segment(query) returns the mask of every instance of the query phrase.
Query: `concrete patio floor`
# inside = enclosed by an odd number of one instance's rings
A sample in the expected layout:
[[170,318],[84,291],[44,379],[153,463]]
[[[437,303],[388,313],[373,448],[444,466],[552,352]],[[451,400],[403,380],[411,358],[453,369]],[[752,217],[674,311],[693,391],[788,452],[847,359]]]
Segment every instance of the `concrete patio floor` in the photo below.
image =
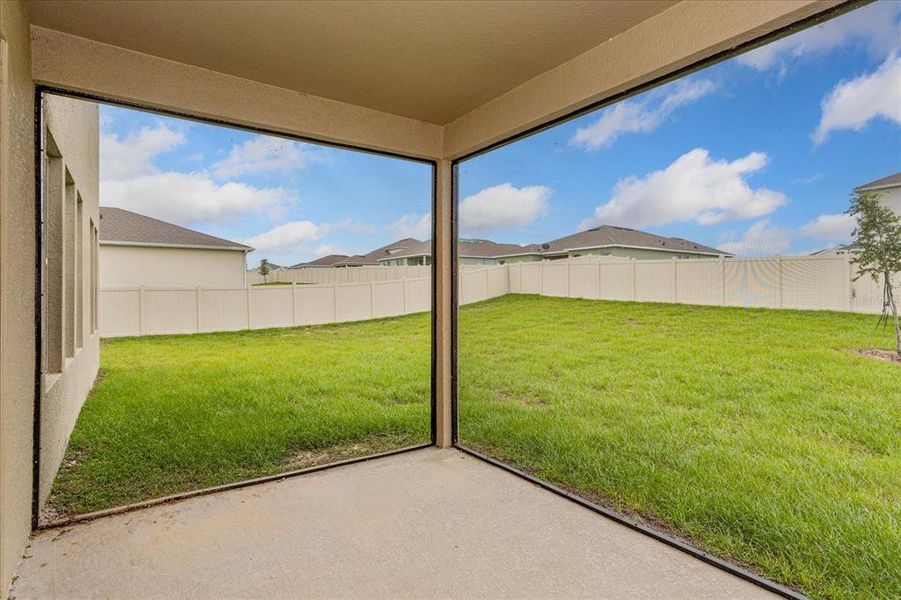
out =
[[278,481],[153,507],[37,534],[19,568],[11,596],[19,600],[34,598],[455,598],[771,598],[768,592],[590,511],[489,464],[454,450],[425,449]]

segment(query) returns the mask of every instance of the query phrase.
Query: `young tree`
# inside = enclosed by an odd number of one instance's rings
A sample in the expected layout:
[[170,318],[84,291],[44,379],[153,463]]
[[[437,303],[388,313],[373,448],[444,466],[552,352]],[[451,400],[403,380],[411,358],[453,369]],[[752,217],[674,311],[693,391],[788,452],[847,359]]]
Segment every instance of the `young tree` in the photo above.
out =
[[268,282],[267,276],[269,275],[270,271],[270,265],[269,261],[265,258],[263,258],[260,263],[259,270],[259,274],[264,278],[264,282]]
[[856,218],[857,224],[854,232],[855,242],[859,251],[851,260],[858,268],[858,273],[854,280],[868,274],[876,281],[883,277],[883,308],[879,323],[888,323],[890,311],[896,335],[897,351],[901,356],[901,326],[899,322],[898,301],[895,297],[893,288],[901,272],[901,217],[878,201],[878,195],[872,192],[864,192],[855,195],[852,199],[848,214]]

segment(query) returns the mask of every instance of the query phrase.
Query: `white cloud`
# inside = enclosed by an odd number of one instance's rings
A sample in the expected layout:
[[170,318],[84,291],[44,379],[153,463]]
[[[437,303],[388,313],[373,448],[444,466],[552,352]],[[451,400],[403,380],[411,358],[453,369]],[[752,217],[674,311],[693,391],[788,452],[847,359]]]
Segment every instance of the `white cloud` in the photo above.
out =
[[426,214],[421,216],[415,213],[412,213],[404,215],[394,222],[388,225],[388,230],[395,236],[399,238],[414,238],[423,241],[431,238],[432,229],[431,214]]
[[298,201],[294,192],[278,187],[258,188],[239,182],[216,183],[203,173],[190,173],[164,172],[120,180],[106,180],[101,182],[102,205],[119,207],[177,224],[186,225],[199,222],[225,222],[234,220],[247,213],[267,213],[273,217],[279,217],[291,205]]
[[856,222],[852,216],[847,214],[824,214],[809,222],[802,226],[799,231],[802,237],[816,239],[834,243],[842,243],[850,241]]
[[871,55],[881,59],[901,48],[901,32],[899,28],[898,20],[901,15],[901,3],[887,2],[877,2],[832,20],[778,40],[741,55],[735,61],[763,72],[778,65],[783,70],[786,62],[813,55],[823,55],[841,46],[855,44],[864,47]]
[[330,254],[342,254],[345,256],[350,256],[357,253],[349,250],[345,250],[343,246],[339,246],[336,244],[320,244],[313,249],[313,254],[317,259],[321,256],[327,256]]
[[233,146],[226,158],[214,164],[211,169],[217,178],[229,178],[249,174],[265,172],[285,172],[304,168],[309,162],[315,158],[315,154],[309,145],[289,140],[266,136],[256,136],[239,145]]
[[280,253],[294,251],[305,252],[307,245],[322,238],[328,231],[328,226],[318,225],[308,220],[302,220],[283,224],[263,233],[245,239],[243,243],[253,247],[260,253]]
[[531,223],[549,211],[549,199],[552,192],[551,188],[544,186],[532,186],[517,188],[509,183],[505,183],[484,189],[477,193],[467,197],[460,202],[460,228],[465,231],[479,231],[503,228],[520,227]]
[[153,159],[157,156],[185,143],[186,139],[182,132],[174,130],[161,123],[153,127],[145,127],[122,138],[115,134],[105,133],[100,136],[100,175],[105,180],[121,179],[157,173],[158,169],[153,164]]
[[631,133],[650,133],[657,129],[677,108],[695,101],[715,91],[716,86],[712,81],[704,79],[687,79],[674,84],[667,95],[660,100],[655,101],[653,96],[644,101],[624,101],[602,111],[601,116],[590,125],[578,129],[570,141],[574,145],[583,147],[589,150],[595,150],[609,146],[621,135]]
[[769,219],[763,219],[752,224],[739,240],[725,240],[718,245],[719,249],[733,254],[737,256],[759,256],[778,255],[783,253],[790,247],[792,240],[790,232],[769,223]]
[[783,193],[763,188],[752,188],[744,178],[764,168],[768,160],[766,153],[754,152],[731,162],[711,159],[706,149],[697,148],[683,155],[663,170],[655,171],[642,178],[631,176],[618,182],[609,201],[597,207],[592,218],[584,220],[580,226],[585,228],[600,224],[639,227],[661,225],[683,221],[694,221],[703,225],[711,225],[733,220],[761,217],[770,213],[788,201]]
[[891,56],[874,72],[851,80],[838,83],[822,102],[822,114],[820,122],[812,137],[815,144],[820,144],[825,140],[830,131],[848,129],[859,131],[873,119],[883,118],[901,125],[901,56]]

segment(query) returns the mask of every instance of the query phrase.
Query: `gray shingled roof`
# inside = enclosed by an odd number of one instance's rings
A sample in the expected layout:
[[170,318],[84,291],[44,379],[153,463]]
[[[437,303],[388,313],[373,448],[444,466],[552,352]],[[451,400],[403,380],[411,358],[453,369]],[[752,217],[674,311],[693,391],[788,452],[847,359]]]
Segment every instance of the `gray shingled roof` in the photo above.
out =
[[[604,225],[557,239],[542,245],[534,244],[524,245],[504,244],[482,239],[459,239],[458,244],[458,255],[465,257],[494,258],[526,254],[553,255],[580,248],[592,248],[608,246],[620,246],[667,250],[675,252],[704,253],[719,256],[733,256],[723,251],[681,238],[659,236],[634,229]],[[347,266],[368,265],[391,259],[431,255],[431,242],[405,238],[372,251],[366,255],[350,257],[341,255],[331,255],[296,265],[292,268],[311,266]]]
[[536,245],[524,245],[497,243],[489,240],[479,239],[460,239],[458,242],[458,255],[468,257],[491,257],[538,253],[541,251],[540,246]]
[[893,174],[862,185],[855,188],[853,191],[857,192],[895,187],[901,186],[901,171]]
[[223,249],[252,250],[251,247],[235,242],[209,235],[119,208],[109,207],[100,207],[100,223],[99,228],[100,242],[133,244],[138,245],[153,245],[203,247]]
[[336,264],[349,258],[347,255],[334,254],[330,254],[311,261],[296,264],[289,267],[290,269],[306,267],[334,267]]
[[[491,257],[540,252],[540,248],[536,245],[522,246],[514,244],[504,244],[482,239],[459,239],[458,244],[458,252],[460,256],[471,257]],[[379,260],[427,255],[431,254],[431,240],[423,241],[407,238],[386,246],[366,255],[375,257]]]
[[425,242],[412,238],[404,238],[376,249],[366,254],[366,258],[376,261],[394,258],[430,254],[431,250],[430,242]]
[[629,228],[604,225],[563,237],[542,245],[542,253],[547,254],[554,254],[580,248],[590,248],[606,246],[628,246],[653,249],[659,249],[677,252],[707,253],[711,254],[731,256],[730,254],[714,248],[680,238],[661,236]]

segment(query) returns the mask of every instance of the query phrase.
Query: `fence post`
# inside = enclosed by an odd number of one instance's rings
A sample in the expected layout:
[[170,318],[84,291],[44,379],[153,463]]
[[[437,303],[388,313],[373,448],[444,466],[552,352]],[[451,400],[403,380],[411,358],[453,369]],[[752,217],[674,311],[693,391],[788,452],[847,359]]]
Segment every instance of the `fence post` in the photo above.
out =
[[297,325],[297,295],[296,293],[297,287],[296,283],[292,282],[291,284],[292,306],[292,325],[295,326]]
[[853,266],[850,251],[847,258],[848,270],[848,284],[847,288],[848,308],[849,313],[854,311],[853,295],[854,293],[853,286],[853,279],[854,275],[853,270]]
[[370,281],[369,285],[370,291],[370,319],[374,318],[374,283]]
[[245,288],[246,296],[246,313],[247,329],[250,330],[251,328],[251,289],[253,289],[249,286]]
[[337,322],[337,307],[338,303],[337,298],[337,284],[333,282],[332,284],[333,294],[333,322]]
[[602,270],[603,272],[602,265],[603,258],[598,263],[598,279],[597,294],[597,298],[599,301],[602,297]]
[[781,255],[777,257],[778,267],[778,305],[780,309],[784,307],[784,289],[783,291],[784,283],[783,269],[784,267],[783,262],[783,258]]
[[406,291],[407,291],[406,278],[401,280],[402,284],[402,302],[403,314],[407,314]]
[[572,279],[572,275],[571,268],[572,266],[571,259],[567,259],[567,297],[572,297],[571,283]]
[[635,258],[631,258],[632,266],[632,272],[633,294],[633,301],[638,301],[637,292],[637,264]]
[[545,287],[544,282],[545,278],[544,275],[545,265],[545,261],[541,261],[540,265],[539,288],[539,295],[545,295]]
[[726,290],[725,267],[725,257],[720,255],[721,273],[721,305],[726,307]]
[[201,330],[201,287],[199,284],[196,289],[196,331],[199,333]]
[[139,335],[143,335],[145,327],[144,326],[144,316],[145,290],[144,286],[139,286],[138,311],[138,325]]
[[673,280],[672,293],[673,303],[678,303],[677,296],[678,298],[677,289],[677,258],[673,257],[672,259],[673,263],[673,271],[672,276]]

